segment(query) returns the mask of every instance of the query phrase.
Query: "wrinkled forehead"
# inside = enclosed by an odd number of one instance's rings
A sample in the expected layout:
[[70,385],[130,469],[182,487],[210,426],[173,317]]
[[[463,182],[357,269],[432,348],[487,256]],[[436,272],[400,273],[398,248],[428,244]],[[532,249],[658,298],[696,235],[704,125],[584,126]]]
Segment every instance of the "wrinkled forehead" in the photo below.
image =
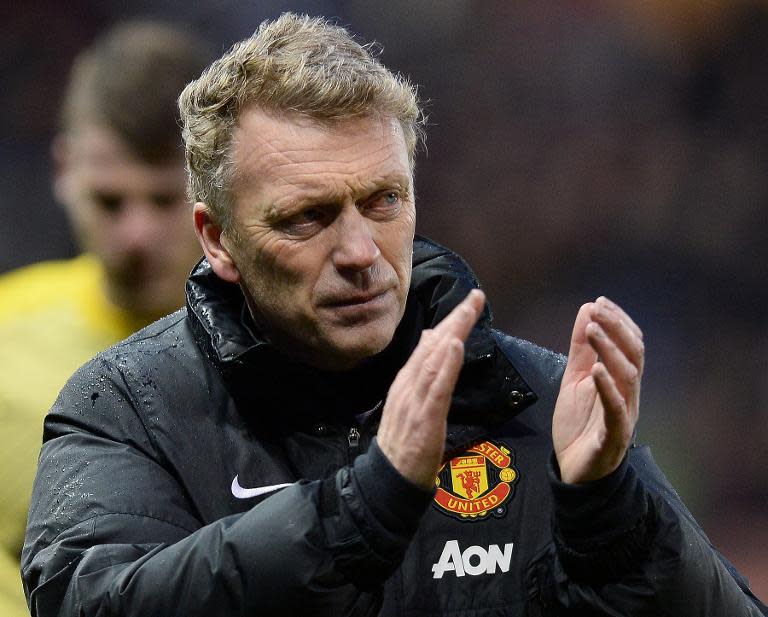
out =
[[253,108],[243,115],[233,136],[232,159],[235,170],[234,190],[251,190],[257,187],[288,188],[313,192],[344,190],[345,183],[353,190],[364,190],[367,186],[391,179],[410,186],[412,177],[406,142],[400,123],[395,119],[377,115],[372,115],[329,121],[321,121],[296,114],[274,114]]
[[321,151],[335,150],[342,159],[347,152],[349,158],[358,153],[359,147],[365,143],[384,142],[407,148],[403,128],[398,120],[378,113],[335,119],[320,119],[293,112],[274,112],[252,107],[242,112],[234,131],[232,143],[233,160],[247,161],[251,154],[281,157],[303,151],[304,147]]

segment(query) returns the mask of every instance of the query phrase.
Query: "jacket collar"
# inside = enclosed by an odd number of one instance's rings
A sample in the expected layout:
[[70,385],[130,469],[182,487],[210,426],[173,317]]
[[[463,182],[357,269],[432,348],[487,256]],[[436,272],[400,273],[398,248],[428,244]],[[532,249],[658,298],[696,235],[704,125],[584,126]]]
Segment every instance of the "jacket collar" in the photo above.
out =
[[[468,264],[454,252],[424,237],[414,238],[412,282],[405,314],[391,345],[364,367],[351,373],[325,373],[295,362],[282,355],[257,331],[239,287],[219,279],[205,258],[198,263],[187,282],[187,308],[192,329],[200,347],[221,372],[236,401],[249,407],[270,401],[296,412],[296,417],[314,418],[359,413],[372,407],[385,396],[391,382],[416,345],[422,329],[437,325],[479,283]],[[452,424],[486,425],[499,423],[529,405],[537,398],[505,354],[498,348],[491,325],[492,317],[488,304],[465,344],[465,362],[454,396],[450,417]],[[268,378],[258,380],[259,390],[254,392],[255,376],[260,374]],[[354,384],[366,384],[358,390]]]

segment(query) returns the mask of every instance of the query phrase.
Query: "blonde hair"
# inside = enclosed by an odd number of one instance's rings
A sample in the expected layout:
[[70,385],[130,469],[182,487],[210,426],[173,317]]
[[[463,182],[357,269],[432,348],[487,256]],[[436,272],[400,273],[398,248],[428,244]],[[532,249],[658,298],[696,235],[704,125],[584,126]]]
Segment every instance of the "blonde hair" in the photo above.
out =
[[234,45],[231,50],[205,70],[199,79],[188,84],[179,98],[188,175],[188,190],[191,201],[207,203],[215,220],[225,229],[233,231],[229,190],[235,172],[230,156],[232,136],[240,113],[246,107],[257,106],[266,111],[296,113],[327,123],[377,113],[396,119],[402,125],[412,169],[417,142],[423,138],[423,114],[419,105],[416,89],[407,79],[387,70],[372,53],[370,47],[358,44],[346,30],[321,18],[285,13],[276,20],[263,22],[251,37]]

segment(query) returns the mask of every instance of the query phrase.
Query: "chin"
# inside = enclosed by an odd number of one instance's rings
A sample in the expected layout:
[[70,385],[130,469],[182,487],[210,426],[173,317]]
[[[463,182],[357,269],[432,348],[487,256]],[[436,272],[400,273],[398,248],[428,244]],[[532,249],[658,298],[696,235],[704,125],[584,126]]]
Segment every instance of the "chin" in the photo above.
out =
[[178,308],[164,296],[161,297],[156,291],[146,289],[145,287],[136,287],[128,290],[124,289],[113,300],[117,306],[140,318],[147,320],[153,320],[172,312]]
[[393,332],[388,336],[379,330],[376,335],[369,338],[360,337],[352,341],[338,341],[330,346],[334,349],[333,358],[328,358],[328,362],[326,368],[330,370],[350,370],[366,360],[380,353],[388,346],[392,339]]

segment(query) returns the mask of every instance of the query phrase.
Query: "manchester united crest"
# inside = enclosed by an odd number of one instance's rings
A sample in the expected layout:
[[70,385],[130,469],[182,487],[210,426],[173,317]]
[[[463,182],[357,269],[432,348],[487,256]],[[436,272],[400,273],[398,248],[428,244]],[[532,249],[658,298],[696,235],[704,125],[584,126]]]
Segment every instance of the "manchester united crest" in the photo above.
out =
[[485,441],[473,446],[463,453],[445,462],[439,471],[436,480],[437,489],[434,499],[436,506],[443,512],[463,520],[476,520],[491,514],[498,517],[506,515],[506,504],[512,495],[518,474],[513,465],[513,453],[501,444],[490,441]]

